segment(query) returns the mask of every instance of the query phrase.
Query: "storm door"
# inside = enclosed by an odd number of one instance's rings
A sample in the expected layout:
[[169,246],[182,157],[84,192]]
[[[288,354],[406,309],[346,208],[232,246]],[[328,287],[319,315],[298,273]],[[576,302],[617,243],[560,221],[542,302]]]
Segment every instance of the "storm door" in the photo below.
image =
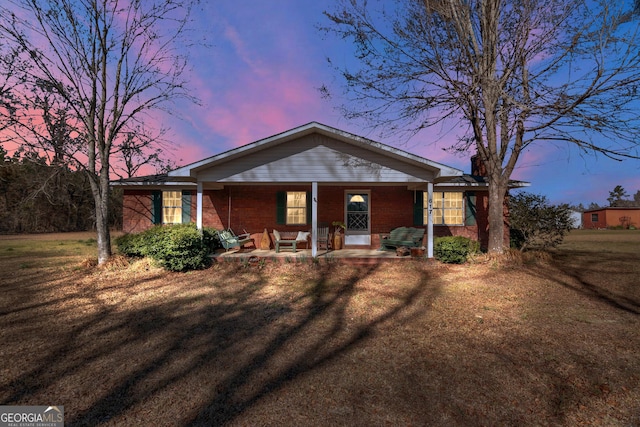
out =
[[345,194],[345,222],[346,226],[345,235],[345,245],[365,245],[369,246],[371,244],[370,229],[370,192],[366,191],[347,191]]

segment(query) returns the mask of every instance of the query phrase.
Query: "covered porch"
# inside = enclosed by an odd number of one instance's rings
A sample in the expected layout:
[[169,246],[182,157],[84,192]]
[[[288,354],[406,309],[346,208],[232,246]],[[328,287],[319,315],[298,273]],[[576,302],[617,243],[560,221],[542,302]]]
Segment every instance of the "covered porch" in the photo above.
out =
[[[462,175],[462,171],[383,144],[316,123],[312,123],[229,151],[169,172],[168,178],[177,182],[183,180],[195,186],[195,202],[191,211],[195,211],[195,221],[198,227],[211,226],[255,235],[264,231],[302,231],[311,233],[310,257],[322,256],[318,249],[318,227],[344,222],[344,245],[349,249],[376,250],[379,246],[379,236],[396,228],[417,225],[415,221],[416,209],[421,217],[419,224],[425,228],[427,257],[433,257],[433,237],[432,204],[434,185]],[[427,195],[423,203],[422,194]]]
[[[325,245],[320,245],[318,233],[320,228],[329,229],[330,248],[335,250],[334,237],[337,231],[341,236],[341,243],[337,249],[359,249],[376,251],[380,246],[380,235],[387,235],[397,227],[413,227],[415,223],[415,200],[422,197],[418,190],[424,188],[424,195],[433,193],[433,183],[427,183],[410,190],[406,185],[394,185],[356,183],[349,186],[329,185],[313,182],[305,185],[298,183],[281,187],[269,185],[228,185],[218,190],[197,191],[196,222],[199,228],[208,225],[220,229],[231,229],[237,234],[250,234],[256,248],[265,249],[263,233],[267,233],[269,245],[275,247],[274,231],[291,236],[299,232],[309,232],[308,244],[301,247],[311,249],[311,257],[322,255]],[[427,257],[433,256],[433,221],[416,227],[424,229],[423,245],[427,248]],[[293,208],[288,208],[287,199],[294,199]],[[288,217],[292,212],[294,219],[288,223]],[[424,208],[420,205],[419,216],[426,207],[426,202]],[[215,217],[206,213],[216,211]],[[292,191],[279,191],[282,187]],[[336,223],[342,223],[341,229]]]

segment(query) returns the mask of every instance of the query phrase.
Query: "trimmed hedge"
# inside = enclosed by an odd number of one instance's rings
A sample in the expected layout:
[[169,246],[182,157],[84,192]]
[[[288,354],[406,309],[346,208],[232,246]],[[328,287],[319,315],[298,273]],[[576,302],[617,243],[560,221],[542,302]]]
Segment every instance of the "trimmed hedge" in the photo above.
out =
[[434,254],[435,258],[444,263],[453,263],[460,264],[466,262],[470,254],[477,253],[480,251],[479,242],[462,236],[447,236],[445,237],[440,237],[435,239],[434,246]]
[[210,265],[211,260],[208,255],[220,246],[215,229],[203,228],[202,233],[196,228],[195,224],[184,224],[182,225],[174,225],[156,226],[141,233],[124,235],[116,239],[119,252],[126,256],[133,257],[150,257],[156,261],[165,268],[171,271],[184,271],[204,268]]

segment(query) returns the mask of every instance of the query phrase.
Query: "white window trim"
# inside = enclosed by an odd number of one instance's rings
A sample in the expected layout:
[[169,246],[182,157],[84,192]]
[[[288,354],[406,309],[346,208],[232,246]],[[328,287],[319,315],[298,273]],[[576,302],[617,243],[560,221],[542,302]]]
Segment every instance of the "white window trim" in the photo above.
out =
[[[182,190],[162,190],[162,200],[161,210],[162,220],[162,224],[166,225],[181,224],[182,222]],[[177,200],[179,202],[174,206],[170,206],[166,205],[167,197],[165,196],[169,193],[178,193],[179,196]],[[177,215],[179,222],[168,222],[166,216],[166,208],[171,208],[176,210],[180,214],[178,215],[174,213],[174,221],[176,218]]]
[[[305,225],[307,224],[306,220],[308,213],[309,206],[307,206],[307,191],[285,191],[285,225],[289,225],[293,226],[300,225]],[[298,206],[289,206],[289,193],[299,193],[303,194],[304,206],[303,222],[289,222],[289,209],[302,209]]]

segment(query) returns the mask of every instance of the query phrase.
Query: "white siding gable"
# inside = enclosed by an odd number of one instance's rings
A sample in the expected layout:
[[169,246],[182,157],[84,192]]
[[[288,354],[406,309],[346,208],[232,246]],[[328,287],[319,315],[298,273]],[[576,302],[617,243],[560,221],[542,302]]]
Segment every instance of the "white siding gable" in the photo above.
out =
[[197,179],[202,181],[228,183],[295,182],[330,182],[402,183],[432,181],[434,177],[434,171],[358,147],[342,143],[325,136],[315,134],[307,136],[232,160],[217,164],[210,168],[198,171]]

